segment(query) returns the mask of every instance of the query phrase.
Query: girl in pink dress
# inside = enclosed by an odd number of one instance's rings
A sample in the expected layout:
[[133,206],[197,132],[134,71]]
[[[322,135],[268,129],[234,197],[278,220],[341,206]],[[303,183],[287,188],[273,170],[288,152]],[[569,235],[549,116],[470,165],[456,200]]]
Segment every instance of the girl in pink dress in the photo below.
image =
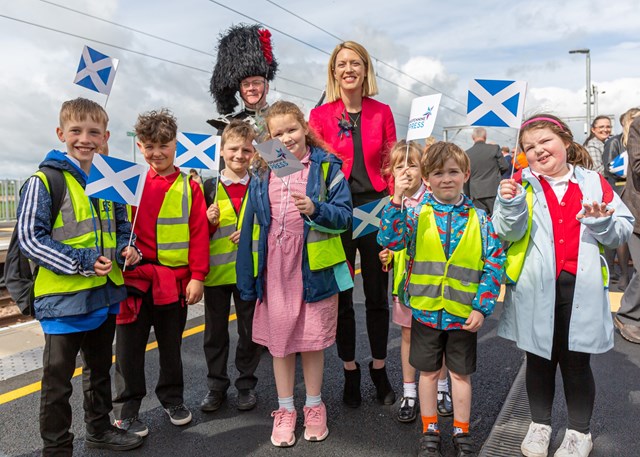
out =
[[[266,116],[266,122],[271,138],[278,138],[304,166],[303,170],[281,178],[276,176],[259,157],[254,167],[255,179],[251,180],[237,259],[238,286],[243,300],[257,299],[253,327],[253,341],[267,347],[272,355],[279,407],[272,414],[274,420],[271,441],[277,447],[290,447],[296,442],[295,427],[297,414],[294,406],[295,354],[301,353],[306,392],[304,412],[305,440],[322,441],[328,436],[326,409],[321,397],[324,363],[324,350],[335,342],[337,319],[338,293],[354,286],[339,235],[351,225],[352,204],[348,186],[341,171],[341,160],[321,148],[321,143],[310,131],[299,108],[290,102],[279,101],[270,108]],[[257,224],[259,231],[252,231],[252,224]]]

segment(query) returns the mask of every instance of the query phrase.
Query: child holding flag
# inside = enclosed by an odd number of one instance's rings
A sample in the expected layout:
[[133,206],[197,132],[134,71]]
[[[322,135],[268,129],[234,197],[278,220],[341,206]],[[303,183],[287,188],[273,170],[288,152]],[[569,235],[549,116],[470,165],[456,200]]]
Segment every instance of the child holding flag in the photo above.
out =
[[423,427],[419,456],[440,456],[440,436],[437,414],[437,384],[444,357],[451,376],[454,411],[454,443],[458,457],[476,456],[469,431],[471,396],[470,376],[476,369],[477,332],[485,320],[492,312],[499,293],[504,255],[501,243],[484,211],[474,208],[470,199],[461,192],[470,174],[470,162],[466,153],[453,143],[439,142],[431,146],[422,160],[422,173],[429,183],[432,193],[427,193],[416,207],[402,207],[402,196],[410,186],[411,178],[407,171],[396,174],[394,198],[383,210],[378,243],[396,252],[406,248],[409,261],[407,267],[407,285],[408,301],[412,309],[412,319],[409,363],[420,371],[419,396]]
[[[341,160],[322,149],[322,144],[309,129],[299,108],[291,102],[278,101],[270,108],[265,118],[271,138],[279,139],[303,165],[303,169],[287,176],[279,177],[269,170],[264,162],[256,162],[254,179],[251,180],[237,257],[238,286],[243,300],[257,300],[254,319],[253,340],[267,347],[273,356],[273,366],[279,406],[272,414],[274,420],[271,441],[274,446],[287,447],[295,443],[296,410],[294,404],[295,356],[300,351],[307,395],[304,408],[305,440],[322,442],[328,435],[326,408],[321,398],[324,363],[324,350],[335,342],[337,320],[338,292],[354,286],[339,235],[351,225],[352,207],[348,184],[340,170]],[[253,239],[254,217],[259,227],[258,241]]]
[[51,168],[62,175],[66,189],[59,214],[51,214],[53,196],[51,192],[52,185],[42,171],[37,172],[26,183],[20,199],[16,229],[22,253],[39,266],[34,286],[36,318],[41,322],[45,340],[40,409],[40,431],[43,442],[42,456],[72,456],[74,435],[70,431],[72,412],[69,401],[72,391],[71,382],[78,352],[82,354],[84,403],[86,430],[85,447],[122,451],[136,448],[142,444],[142,439],[112,426],[109,417],[111,409],[111,380],[109,372],[112,358],[112,345],[119,302],[126,296],[121,269],[124,264],[134,265],[141,259],[135,246],[127,246],[132,231],[123,207],[114,208],[111,202],[86,197],[84,190],[94,155],[110,137],[107,129],[108,115],[100,105],[87,99],[78,98],[62,103],[57,137],[68,148],[66,153],[54,150],[48,153],[41,166]]
[[252,330],[255,302],[242,300],[236,284],[236,254],[247,201],[246,195],[250,180],[249,167],[255,151],[252,141],[255,137],[255,131],[251,125],[239,120],[234,120],[224,128],[221,140],[221,155],[225,165],[218,179],[212,178],[204,182],[205,198],[208,204],[207,217],[214,231],[210,243],[210,270],[204,282],[205,316],[204,349],[208,370],[207,380],[209,392],[200,405],[203,412],[217,411],[225,401],[230,382],[227,370],[229,351],[229,318],[231,298],[233,298],[237,320],[238,340],[234,364],[240,373],[234,384],[238,391],[237,406],[238,410],[250,410],[255,407],[257,399],[255,389],[257,378],[254,374],[260,359],[259,346],[252,341]]
[[519,146],[526,154],[529,166],[510,179],[501,181],[493,222],[500,237],[512,243],[508,251],[506,269],[507,283],[504,307],[498,330],[500,336],[516,341],[518,347],[526,351],[526,385],[532,420],[527,434],[521,445],[521,452],[528,457],[546,456],[551,438],[551,420],[557,365],[561,369],[568,412],[568,428],[555,457],[587,457],[592,449],[592,440],[589,428],[595,399],[595,384],[590,365],[590,355],[605,352],[613,347],[613,326],[608,297],[608,272],[601,256],[603,247],[615,248],[628,240],[633,228],[633,216],[603,177],[581,165],[592,161],[586,151],[574,141],[572,133],[564,122],[551,114],[541,114],[528,119],[521,125]]
[[122,302],[117,321],[114,415],[116,426],[143,436],[148,435],[148,429],[138,418],[141,403],[146,393],[146,386],[144,366],[145,350],[151,326],[154,327],[159,352],[160,372],[155,392],[173,425],[185,425],[191,421],[192,415],[183,402],[183,377],[181,355],[181,341],[187,315],[187,306],[201,300],[203,293],[203,282],[209,270],[208,253],[209,232],[204,197],[199,184],[191,180],[174,165],[177,130],[176,120],[167,109],[140,114],[135,127],[138,147],[151,168],[147,174],[141,202],[133,211],[138,244],[143,254],[143,263],[135,270],[125,272],[125,281],[130,295]]

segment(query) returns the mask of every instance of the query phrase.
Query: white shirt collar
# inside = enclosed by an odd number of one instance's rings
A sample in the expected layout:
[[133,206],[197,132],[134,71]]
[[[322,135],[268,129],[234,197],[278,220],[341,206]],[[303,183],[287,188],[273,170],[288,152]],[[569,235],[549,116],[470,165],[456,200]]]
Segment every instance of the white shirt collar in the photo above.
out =
[[224,175],[224,169],[220,174],[220,181],[226,186],[228,186],[235,183],[236,184],[246,185],[249,181],[251,175],[247,172],[244,177],[239,180],[241,181],[235,182],[229,178]]

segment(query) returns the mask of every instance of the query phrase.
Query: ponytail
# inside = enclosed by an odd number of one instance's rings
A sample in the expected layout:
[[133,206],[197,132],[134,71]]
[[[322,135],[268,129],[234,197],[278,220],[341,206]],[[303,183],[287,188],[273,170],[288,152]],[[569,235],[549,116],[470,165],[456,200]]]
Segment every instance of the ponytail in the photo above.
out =
[[579,166],[591,170],[595,167],[591,156],[587,150],[583,146],[576,142],[572,142],[567,149],[567,162],[575,166]]

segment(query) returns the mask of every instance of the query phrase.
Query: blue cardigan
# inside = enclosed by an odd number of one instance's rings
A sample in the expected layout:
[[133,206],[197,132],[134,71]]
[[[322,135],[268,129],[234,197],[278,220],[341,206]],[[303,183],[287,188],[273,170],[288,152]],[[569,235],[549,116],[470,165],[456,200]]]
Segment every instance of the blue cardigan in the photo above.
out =
[[[346,261],[334,267],[312,272],[309,267],[306,240],[311,226],[318,230],[333,233],[342,233],[352,224],[352,201],[348,184],[341,170],[341,160],[319,148],[311,147],[309,175],[306,192],[315,205],[315,212],[310,216],[311,222],[305,218],[304,235],[305,243],[302,262],[303,298],[305,302],[317,302],[354,286]],[[264,284],[264,272],[268,253],[267,238],[271,221],[270,206],[268,188],[270,171],[266,171],[254,176],[249,185],[248,196],[238,249],[236,266],[237,284],[243,300],[252,301],[263,298]],[[255,216],[260,229],[258,247],[258,276],[254,279],[253,272],[252,241],[252,228]],[[326,200],[319,203],[320,183],[323,178],[322,162],[329,162],[329,173],[326,181],[328,190]]]

